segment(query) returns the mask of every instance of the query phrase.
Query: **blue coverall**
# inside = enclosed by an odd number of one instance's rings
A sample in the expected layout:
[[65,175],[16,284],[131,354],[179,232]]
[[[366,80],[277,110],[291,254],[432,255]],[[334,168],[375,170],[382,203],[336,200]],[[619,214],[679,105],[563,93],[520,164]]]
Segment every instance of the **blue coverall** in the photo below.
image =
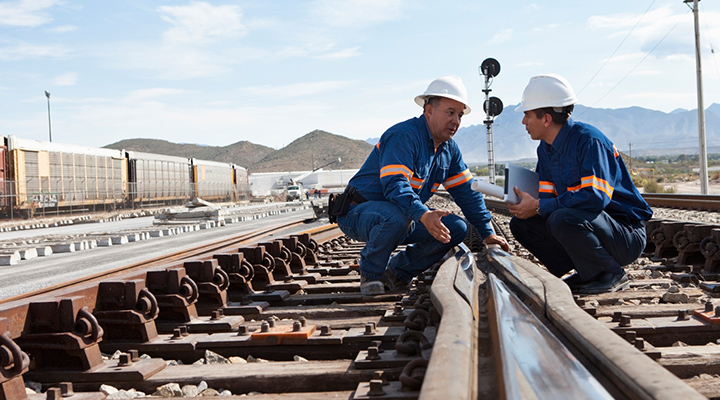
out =
[[[379,279],[388,267],[397,278],[406,283],[441,259],[447,251],[464,240],[468,230],[466,221],[461,217],[451,214],[442,218],[442,222],[451,232],[451,243],[444,244],[435,239],[419,221],[420,217],[429,210],[424,204],[436,191],[441,184],[451,195],[483,239],[493,233],[490,212],[486,209],[482,195],[471,189],[472,175],[463,161],[458,146],[452,139],[443,143],[436,149],[424,115],[394,125],[384,133],[359,171],[349,182],[367,201],[351,205],[347,215],[337,218],[338,225],[345,234],[356,240],[367,242],[361,253],[360,270],[362,275],[371,280]],[[391,254],[401,243],[410,245],[390,259]]]
[[621,266],[629,264],[638,258],[646,244],[645,222],[652,217],[652,210],[635,187],[619,152],[610,140],[595,127],[569,119],[563,126],[551,145],[542,140],[537,149],[538,161],[536,170],[540,177],[539,204],[539,215],[523,220],[514,217],[509,224],[514,237],[546,266],[550,272],[560,277],[574,268],[582,280],[588,280],[603,272],[622,273]]

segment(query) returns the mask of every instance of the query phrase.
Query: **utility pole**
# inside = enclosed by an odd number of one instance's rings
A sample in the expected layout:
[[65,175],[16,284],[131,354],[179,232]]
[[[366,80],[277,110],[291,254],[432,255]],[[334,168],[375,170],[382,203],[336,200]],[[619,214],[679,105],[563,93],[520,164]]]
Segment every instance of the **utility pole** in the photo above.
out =
[[52,142],[51,126],[50,107],[50,93],[47,91],[45,91],[45,94],[47,98],[48,116],[49,137],[49,141]]
[[629,169],[632,174],[632,144],[630,141],[629,146]]
[[684,3],[693,3],[692,9],[694,17],[695,42],[696,58],[698,117],[699,147],[700,177],[701,194],[708,194],[709,186],[707,164],[706,131],[705,130],[705,114],[703,96],[702,73],[699,27],[698,0],[684,0]]

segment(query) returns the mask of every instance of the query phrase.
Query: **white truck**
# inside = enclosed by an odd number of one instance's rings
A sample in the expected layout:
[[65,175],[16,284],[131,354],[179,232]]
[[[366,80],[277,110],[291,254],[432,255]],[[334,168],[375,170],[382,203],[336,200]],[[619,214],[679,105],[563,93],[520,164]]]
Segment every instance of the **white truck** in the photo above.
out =
[[304,190],[302,184],[298,183],[292,183],[287,186],[286,201],[301,200],[304,195]]

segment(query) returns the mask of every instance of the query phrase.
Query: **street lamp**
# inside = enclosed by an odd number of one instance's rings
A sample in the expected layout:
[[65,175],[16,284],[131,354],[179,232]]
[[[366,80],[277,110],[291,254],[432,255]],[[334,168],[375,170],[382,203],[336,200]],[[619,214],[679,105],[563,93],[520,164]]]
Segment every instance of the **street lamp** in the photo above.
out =
[[47,91],[45,91],[45,94],[47,98],[48,112],[48,116],[49,136],[49,141],[52,142],[51,126],[50,109],[50,93]]

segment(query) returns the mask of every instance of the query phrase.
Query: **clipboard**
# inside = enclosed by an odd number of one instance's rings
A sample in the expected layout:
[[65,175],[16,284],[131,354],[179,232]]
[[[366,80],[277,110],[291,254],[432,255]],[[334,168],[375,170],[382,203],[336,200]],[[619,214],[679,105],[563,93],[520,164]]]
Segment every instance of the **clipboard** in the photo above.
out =
[[481,180],[474,180],[471,187],[475,191],[498,198],[508,203],[517,204],[520,200],[513,190],[516,185],[519,189],[528,193],[533,197],[537,199],[539,195],[539,175],[533,171],[508,163],[505,169],[505,184],[504,188],[497,186]]
[[515,194],[513,187],[517,187],[522,191],[526,192],[536,199],[539,197],[539,176],[537,173],[516,165],[508,163],[505,169],[505,179],[504,196],[503,200],[508,203],[517,204],[520,202],[520,198]]

